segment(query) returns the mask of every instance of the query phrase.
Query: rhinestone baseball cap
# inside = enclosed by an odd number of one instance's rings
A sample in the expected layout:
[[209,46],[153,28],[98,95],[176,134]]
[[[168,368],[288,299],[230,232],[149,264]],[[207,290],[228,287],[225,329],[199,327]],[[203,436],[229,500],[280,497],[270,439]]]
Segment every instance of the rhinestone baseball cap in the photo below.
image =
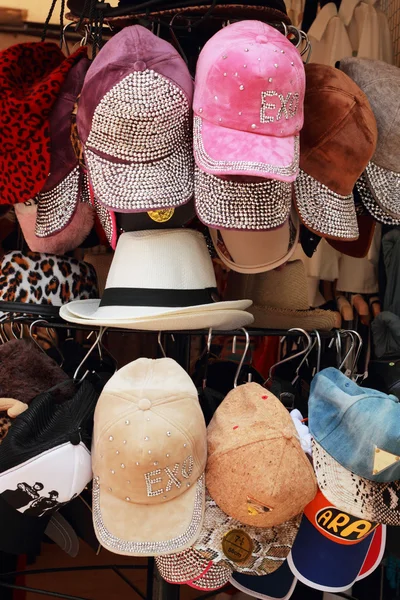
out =
[[[289,40],[274,28],[259,21],[243,21],[226,26],[208,41],[200,54],[196,71],[194,101],[194,152],[196,163],[201,170],[211,175],[220,176],[244,175],[266,179],[274,179],[282,182],[282,193],[286,198],[286,212],[282,213],[276,226],[284,222],[289,213],[291,190],[288,184],[296,178],[299,165],[299,133],[303,123],[303,104],[305,85],[304,67],[299,52]],[[264,202],[275,206],[276,192],[274,187],[270,198],[266,195]],[[226,195],[226,183],[222,181],[221,186]],[[275,226],[265,222],[264,228]],[[278,203],[277,215],[282,203]]]
[[[400,81],[400,68],[381,61],[359,58],[347,58],[340,61],[340,69],[348,75],[361,89],[367,96],[376,119],[378,130],[378,136],[376,150],[363,174],[377,208],[371,207],[367,196],[366,205],[375,218],[383,223],[387,223],[392,219],[399,221],[400,217],[400,152],[398,142],[400,134],[400,102],[398,92]],[[362,182],[358,188],[363,199],[364,195]]]
[[36,197],[37,209],[35,235],[41,238],[47,238],[63,230],[71,221],[84,194],[84,175],[73,147],[71,140],[71,130],[74,107],[82,88],[85,76],[91,61],[85,56],[81,56],[80,60],[70,69],[49,118],[51,155],[50,164],[50,173],[42,189]]
[[377,138],[376,121],[366,96],[352,80],[342,72],[330,66],[319,64],[309,64],[305,66],[306,76],[306,90],[304,104],[304,126],[301,132],[300,172],[294,184],[294,199],[301,220],[308,229],[322,237],[349,241],[358,239],[359,235],[353,192],[354,185],[366,167],[375,150]]
[[178,206],[187,202],[193,194],[193,162],[191,127],[191,110],[193,83],[186,64],[172,45],[158,37],[139,24],[125,28],[108,42],[95,59],[88,71],[78,105],[77,120],[78,132],[84,147],[85,158],[95,196],[106,207],[122,212],[140,212]]
[[167,358],[155,360],[141,358],[120,369],[105,386],[96,407],[92,450],[94,479],[93,490],[93,519],[97,538],[104,547],[119,555],[152,556],[178,552],[194,544],[201,530],[204,510],[204,472],[207,456],[206,427],[195,387],[190,377],[174,360]]

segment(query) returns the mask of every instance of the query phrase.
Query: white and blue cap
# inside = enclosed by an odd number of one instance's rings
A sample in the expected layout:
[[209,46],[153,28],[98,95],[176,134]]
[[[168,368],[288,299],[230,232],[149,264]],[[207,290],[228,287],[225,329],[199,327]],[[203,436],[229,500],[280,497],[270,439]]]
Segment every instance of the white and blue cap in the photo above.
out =
[[312,383],[309,401],[309,428],[316,447],[353,474],[369,481],[383,483],[394,482],[400,479],[400,403],[398,398],[369,388],[362,388],[335,368],[326,368],[316,375]]

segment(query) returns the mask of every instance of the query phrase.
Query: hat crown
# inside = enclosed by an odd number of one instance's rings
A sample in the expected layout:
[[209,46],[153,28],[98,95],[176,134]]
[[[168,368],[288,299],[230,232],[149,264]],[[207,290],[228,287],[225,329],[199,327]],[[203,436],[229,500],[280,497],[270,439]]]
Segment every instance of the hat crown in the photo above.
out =
[[242,21],[223,28],[207,42],[199,56],[196,72],[194,101],[193,105],[194,113],[215,124],[237,130],[281,137],[297,135],[303,124],[303,104],[305,84],[304,67],[299,53],[293,44],[274,28],[259,21]]
[[118,371],[106,385],[96,407],[93,449],[93,468],[95,477],[99,477],[99,484],[115,498],[145,505],[158,504],[175,498],[194,486],[204,471],[206,460],[206,426],[198,400],[196,388],[187,373],[173,360],[166,358],[155,360],[142,358],[127,365]]
[[212,263],[204,237],[201,233],[191,230],[181,230],[160,230],[131,232],[122,234],[118,242],[107,280],[106,289],[111,288],[173,289],[181,290],[204,289],[217,287]]

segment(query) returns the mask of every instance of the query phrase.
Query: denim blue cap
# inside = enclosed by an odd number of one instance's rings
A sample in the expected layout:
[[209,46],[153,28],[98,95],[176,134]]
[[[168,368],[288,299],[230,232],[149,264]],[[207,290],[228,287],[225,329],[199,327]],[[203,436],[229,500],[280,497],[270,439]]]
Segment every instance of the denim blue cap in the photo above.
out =
[[395,396],[367,388],[362,388],[335,368],[327,368],[318,373],[312,381],[309,402],[309,428],[313,438],[332,458],[345,468],[359,476],[374,482],[392,482],[400,479],[400,402]]

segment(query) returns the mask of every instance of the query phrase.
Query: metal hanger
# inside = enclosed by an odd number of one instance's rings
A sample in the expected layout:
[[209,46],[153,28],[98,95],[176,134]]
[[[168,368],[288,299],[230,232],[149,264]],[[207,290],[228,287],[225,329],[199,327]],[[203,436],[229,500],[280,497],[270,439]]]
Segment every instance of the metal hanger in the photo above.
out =
[[162,333],[163,332],[159,331],[157,341],[158,341],[158,345],[161,351],[163,357],[166,358],[167,358],[165,350],[162,343],[161,338]]
[[[281,360],[274,364],[270,367],[268,375],[268,379],[264,382],[264,386],[265,385],[272,380],[273,374],[276,368],[281,365],[303,356],[308,354],[312,347],[312,340],[310,335],[304,329],[298,328],[292,328],[288,330],[288,332],[299,331],[307,340],[307,344],[306,348],[296,353]],[[281,345],[286,338],[286,337],[285,335],[280,341]]]
[[[99,349],[99,353],[101,353],[100,347],[102,346],[105,349],[102,345],[102,338],[104,334],[108,327],[100,327],[94,342],[78,366],[74,374],[73,379],[75,381],[82,382],[89,372],[88,369],[84,374],[82,378],[78,380],[78,375],[80,370],[89,357],[97,346]],[[116,369],[117,371],[117,365],[115,359],[108,350],[107,352],[109,355],[115,362]]]
[[233,385],[234,389],[236,389],[238,381],[239,376],[245,360],[250,344],[250,337],[248,332],[245,328],[241,328],[241,331],[243,331],[245,336],[246,341],[245,344],[245,348],[237,369],[234,379]]
[[[35,338],[33,334],[33,327],[39,323],[42,323],[50,327],[51,327],[47,320],[43,319],[44,318],[39,318],[31,323],[29,327],[29,334],[30,338],[35,345],[46,355],[48,355],[44,349],[38,342]],[[62,367],[65,361],[65,359],[61,351],[57,345],[52,338],[50,334],[48,340],[50,343],[52,348],[56,350],[61,360],[58,366]]]
[[[356,342],[355,343],[355,338],[352,334],[353,332],[349,330],[340,330],[339,333],[344,335],[350,337],[351,341],[349,350],[346,353],[338,368],[340,370],[342,370],[344,366],[354,349]],[[351,372],[352,371],[347,370],[347,374]]]
[[204,370],[203,378],[202,383],[202,389],[204,390],[206,387],[207,383],[208,365],[208,361],[211,353],[212,333],[212,327],[210,327],[208,333],[206,347],[206,362]]

